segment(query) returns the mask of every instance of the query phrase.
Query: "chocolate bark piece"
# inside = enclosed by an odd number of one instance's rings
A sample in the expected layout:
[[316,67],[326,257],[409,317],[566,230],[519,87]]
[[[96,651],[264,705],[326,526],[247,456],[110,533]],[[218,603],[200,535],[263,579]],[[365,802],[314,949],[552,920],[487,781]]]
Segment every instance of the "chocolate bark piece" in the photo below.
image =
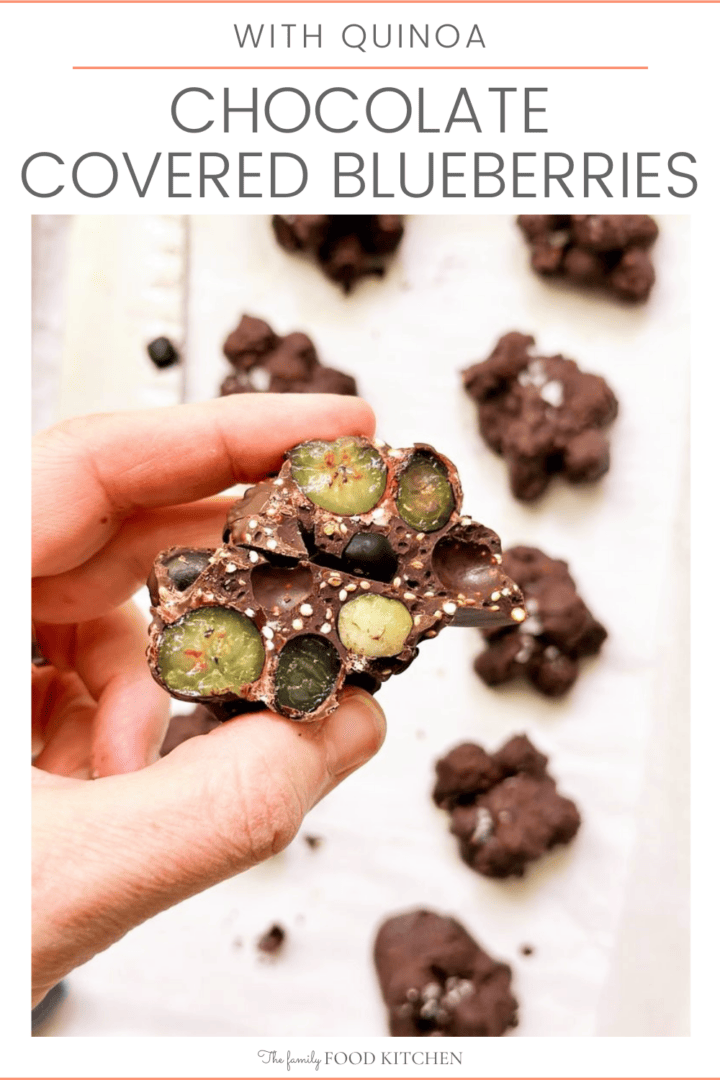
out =
[[517,1002],[510,990],[511,970],[507,964],[497,962],[484,951],[457,920],[426,910],[417,910],[387,919],[379,929],[374,946],[374,959],[382,993],[388,1012],[391,1036],[496,1037],[517,1025]]
[[473,743],[460,744],[436,764],[437,781],[432,795],[436,804],[451,813],[451,832],[458,837],[461,857],[476,872],[492,878],[521,877],[527,865],[558,844],[568,843],[577,833],[581,817],[574,803],[557,792],[555,782],[547,771],[547,760],[523,734],[512,738],[493,755]]
[[490,686],[501,684],[517,677],[525,677],[546,696],[555,697],[566,693],[574,683],[579,673],[579,660],[583,657],[598,654],[608,632],[594,617],[580,596],[565,561],[551,558],[536,548],[521,545],[506,550],[504,560],[506,569],[523,590],[528,617],[520,627],[485,631],[486,649],[475,659],[475,672]]
[[610,463],[609,442],[603,430],[617,415],[618,401],[604,378],[581,371],[575,362],[560,355],[542,358],[533,351],[534,338],[515,331],[506,334],[499,340],[489,357],[465,370],[463,376],[465,389],[477,406],[480,432],[490,447],[507,460],[512,492],[519,500],[528,501],[538,498],[546,489],[555,474],[561,474],[572,483],[594,482],[608,471]]
[[393,215],[275,215],[272,220],[272,226],[279,244],[287,251],[304,253],[316,259],[327,277],[339,284],[347,294],[361,277],[370,275],[383,276],[387,257],[394,253],[401,241],[404,229],[402,216]]
[[221,385],[220,396],[265,390],[275,393],[331,393],[353,396],[358,395],[354,377],[321,364],[311,339],[303,332],[294,332],[282,337],[277,335],[266,322],[253,316],[243,315],[237,328],[227,337],[223,352],[236,370],[227,376]]
[[540,275],[560,277],[574,283],[606,291],[626,300],[639,302],[646,301],[656,278],[648,250],[658,236],[658,225],[648,215],[519,215],[517,222],[531,246],[531,265]]
[[222,543],[216,550],[173,548],[158,555],[148,581],[153,612],[148,656],[153,676],[176,697],[237,712],[249,703],[263,704],[295,720],[316,720],[334,711],[345,682],[374,691],[393,674],[404,671],[416,657],[419,644],[449,625],[503,626],[519,624],[525,617],[521,592],[503,570],[500,538],[491,530],[462,515],[462,491],[454,464],[425,443],[401,450],[358,436],[328,442],[313,439],[289,451],[278,476],[253,485],[230,509]]

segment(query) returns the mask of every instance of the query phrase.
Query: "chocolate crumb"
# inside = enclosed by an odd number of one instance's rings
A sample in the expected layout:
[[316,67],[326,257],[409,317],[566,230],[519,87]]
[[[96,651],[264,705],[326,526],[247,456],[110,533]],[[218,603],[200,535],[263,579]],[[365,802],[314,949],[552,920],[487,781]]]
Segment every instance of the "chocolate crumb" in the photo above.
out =
[[304,834],[303,838],[308,847],[313,851],[323,845],[324,840],[321,836],[309,834]]
[[259,939],[257,943],[257,949],[265,954],[272,955],[276,954],[282,946],[286,938],[286,931],[277,923],[271,926]]
[[162,336],[155,339],[147,345],[147,350],[148,354],[155,366],[161,369],[171,366],[177,363],[180,358],[177,350],[171,341],[166,337]]

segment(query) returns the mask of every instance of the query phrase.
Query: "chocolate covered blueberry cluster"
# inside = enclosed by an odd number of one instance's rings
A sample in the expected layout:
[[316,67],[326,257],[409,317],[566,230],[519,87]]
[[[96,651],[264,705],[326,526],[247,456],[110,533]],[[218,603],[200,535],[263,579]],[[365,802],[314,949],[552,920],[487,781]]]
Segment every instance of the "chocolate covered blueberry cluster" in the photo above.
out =
[[464,387],[477,405],[480,432],[490,447],[507,461],[513,495],[527,502],[542,495],[554,474],[561,474],[573,484],[598,480],[610,467],[609,441],[602,429],[616,417],[618,401],[604,378],[581,371],[575,362],[558,355],[547,357],[539,356],[533,351],[534,337],[511,331],[501,338],[487,359],[472,366],[463,372]]
[[221,396],[239,393],[265,391],[276,393],[330,393],[355,396],[358,392],[354,377],[321,364],[311,339],[303,332],[295,332],[279,337],[266,322],[253,316],[243,315],[237,327],[226,339],[223,351],[235,370],[222,383],[220,392]]
[[598,288],[630,301],[646,301],[655,280],[655,274],[648,250],[658,236],[658,225],[648,215],[520,215],[517,221],[531,247],[531,264],[534,270],[544,276],[562,277],[576,284]]
[[384,1000],[388,1010],[391,1036],[493,1037],[502,1035],[517,1024],[517,1002],[510,990],[511,972],[509,966],[491,959],[457,920],[426,910],[417,910],[387,919],[379,929],[374,946],[374,959]]
[[512,738],[494,754],[488,754],[482,747],[469,743],[459,745],[436,764],[437,781],[432,795],[436,804],[451,813],[451,831],[459,840],[461,858],[476,872],[492,878],[522,876],[527,865],[558,844],[568,843],[579,830],[580,816],[574,803],[557,792],[555,780],[547,773],[547,757],[539,752],[524,735]]
[[383,276],[388,256],[395,252],[403,236],[403,217],[395,215],[275,215],[272,220],[273,230],[280,245],[287,251],[307,253],[318,261],[325,275],[338,284],[348,293],[360,278],[370,275]]
[[344,437],[332,442],[312,440],[289,450],[279,474],[252,487],[231,507],[221,546],[214,550],[169,549],[157,557],[149,581],[153,615],[148,656],[153,676],[176,698],[241,712],[244,702],[261,703],[294,720],[315,720],[336,708],[339,692],[346,681],[374,692],[390,676],[406,669],[416,656],[419,644],[449,625],[501,626],[518,624],[526,618],[521,592],[504,571],[498,534],[461,514],[462,492],[456,469],[450,461],[425,443],[398,451],[364,437]]
[[580,596],[565,561],[548,557],[539,548],[516,546],[505,551],[505,567],[523,589],[528,617],[518,629],[489,629],[485,632],[486,648],[475,660],[475,671],[489,685],[497,685],[523,676],[546,696],[557,697],[567,692],[579,676],[579,659],[598,653],[608,633],[594,617]]

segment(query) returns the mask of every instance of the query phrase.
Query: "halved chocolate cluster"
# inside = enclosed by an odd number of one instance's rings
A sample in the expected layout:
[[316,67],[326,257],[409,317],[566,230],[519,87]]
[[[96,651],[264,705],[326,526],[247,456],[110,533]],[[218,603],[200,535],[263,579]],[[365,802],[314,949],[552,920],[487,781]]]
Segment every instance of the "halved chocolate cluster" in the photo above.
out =
[[406,668],[417,655],[419,642],[434,637],[448,624],[485,627],[518,624],[526,618],[521,591],[503,572],[500,540],[495,532],[461,515],[462,493],[455,465],[424,443],[400,451],[362,437],[345,437],[332,442],[312,440],[290,450],[278,476],[253,485],[231,509],[221,546],[213,551],[174,548],[159,554],[148,582],[153,606],[149,660],[153,676],[176,698],[219,706],[232,713],[233,703],[260,702],[293,720],[316,720],[335,710],[339,691],[346,682],[375,692],[384,680]]

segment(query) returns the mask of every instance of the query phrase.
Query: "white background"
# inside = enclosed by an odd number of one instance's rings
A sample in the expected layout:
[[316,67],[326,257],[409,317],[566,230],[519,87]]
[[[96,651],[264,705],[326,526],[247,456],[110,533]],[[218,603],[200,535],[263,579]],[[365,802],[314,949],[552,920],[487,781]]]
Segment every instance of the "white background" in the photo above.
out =
[[[679,207],[694,217],[693,338],[695,425],[707,435],[694,482],[703,484],[700,511],[717,482],[707,468],[713,457],[715,367],[712,322],[716,305],[714,251],[717,235],[712,216],[717,164],[712,125],[702,114],[714,105],[711,52],[716,22],[714,5],[591,5],[587,6],[477,5],[485,37],[493,39],[493,53],[484,52],[488,63],[648,63],[647,73],[533,73],[531,85],[548,85],[550,136],[513,136],[509,149],[559,149],[576,155],[584,150],[690,150],[699,160],[700,192]],[[8,151],[3,175],[7,273],[9,381],[22,392],[20,377],[28,356],[29,213],[50,210],[22,192],[17,174],[23,158],[39,149],[52,149],[68,160],[93,148],[113,153],[198,148],[198,140],[172,131],[168,117],[168,99],[190,79],[177,73],[72,73],[72,63],[236,63],[229,13],[238,9],[220,4],[110,7],[30,5],[13,9],[13,34],[4,37]],[[709,870],[696,860],[697,949],[696,1033],[691,1041],[643,1041],[639,1058],[624,1042],[605,1038],[594,1044],[591,1062],[571,1039],[532,1041],[514,1038],[482,1047],[483,1068],[498,1074],[667,1071],[677,1075],[712,1071],[713,1063],[702,1041],[712,1026],[712,984],[699,981],[711,970],[713,938],[702,918],[713,910]],[[137,1040],[118,1040],[108,1069],[101,1069],[88,1044],[26,1039],[22,1008],[16,1004],[8,1042],[14,1073],[128,1072],[151,1074],[208,1071],[208,1045],[163,1041],[162,1058],[147,1058]],[[707,620],[695,637],[699,686],[696,695],[696,827],[711,821],[712,804],[701,795],[714,787],[708,771],[716,708],[700,665],[711,666],[713,584],[703,590],[699,614]],[[256,1070],[253,1045],[248,1039],[212,1053],[212,1072],[234,1074]],[[177,211],[177,200],[149,199],[144,203],[122,192],[103,202],[102,212]],[[666,198],[606,207],[626,211],[678,212],[677,201]],[[472,212],[566,209],[563,205],[519,202],[515,205],[472,206]],[[70,194],[52,202],[54,212],[89,212],[88,201]],[[232,200],[207,206],[184,199],[183,210],[237,213],[240,207]],[[218,89],[238,75],[194,73],[192,82]],[[699,550],[697,590],[713,564],[708,542]],[[459,200],[450,205],[428,200],[423,211],[468,212]],[[16,441],[26,437],[9,423],[6,457],[17,460]],[[352,74],[355,89],[380,85],[377,74]],[[298,75],[307,91],[329,85],[324,76]],[[26,473],[18,473],[12,491],[22,512]],[[26,895],[18,888],[15,919],[26,926]],[[697,843],[704,860],[715,845],[707,828]],[[432,86],[458,85],[457,75],[435,72]],[[325,22],[345,16],[338,8],[316,7]],[[277,86],[278,75],[257,74],[258,87]],[[16,844],[21,878],[26,859],[23,835]],[[322,206],[305,201],[292,207],[298,210],[330,208],[324,192]],[[506,85],[529,85],[516,73],[502,76]],[[410,8],[396,5],[390,18],[407,20]],[[478,75],[479,85],[497,84],[497,76]],[[368,199],[352,206],[365,212],[375,208]],[[408,89],[417,76],[394,76]],[[18,951],[18,973],[21,982],[25,950]],[[303,152],[309,155],[315,143],[303,136]],[[252,211],[269,210],[268,204],[254,199]],[[702,522],[695,521],[696,542],[702,543]],[[204,148],[225,151],[222,138]],[[575,355],[563,339],[556,345]],[[394,199],[392,209],[410,209]],[[444,22],[453,6],[443,5]],[[264,148],[260,136],[251,148]],[[401,147],[396,138],[382,144]]]

